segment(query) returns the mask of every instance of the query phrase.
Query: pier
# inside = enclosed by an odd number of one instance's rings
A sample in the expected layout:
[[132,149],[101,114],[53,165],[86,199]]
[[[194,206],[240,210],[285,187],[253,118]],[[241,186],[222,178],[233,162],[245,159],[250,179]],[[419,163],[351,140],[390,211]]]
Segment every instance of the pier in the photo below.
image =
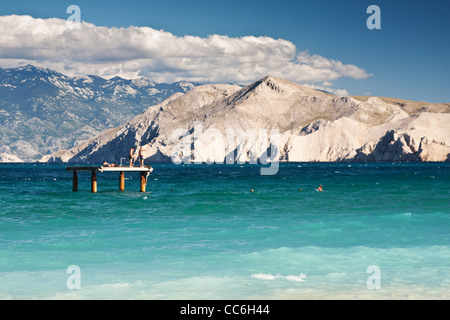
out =
[[74,192],[78,191],[78,171],[91,171],[91,193],[97,193],[97,172],[103,173],[104,172],[119,172],[119,190],[121,191],[125,190],[125,172],[140,172],[140,192],[146,192],[147,178],[149,174],[153,171],[153,167],[115,167],[93,166],[70,166],[65,169],[68,171],[72,171],[73,175],[73,190]]

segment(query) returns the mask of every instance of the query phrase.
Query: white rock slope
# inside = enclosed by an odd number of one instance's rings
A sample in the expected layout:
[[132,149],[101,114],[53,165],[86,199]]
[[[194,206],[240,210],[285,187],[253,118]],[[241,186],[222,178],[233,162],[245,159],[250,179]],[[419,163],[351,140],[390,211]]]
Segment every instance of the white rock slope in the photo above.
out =
[[0,163],[20,163],[24,162],[23,160],[14,155],[9,154],[5,153],[0,153]]
[[[373,97],[368,99],[335,96],[273,77],[268,76],[244,88],[233,85],[206,85],[197,87],[184,94],[176,94],[162,103],[149,109],[122,126],[104,132],[94,138],[71,149],[57,152],[42,161],[83,162],[119,162],[121,158],[127,158],[129,149],[133,147],[144,146],[145,158],[151,162],[170,162],[175,151],[191,161],[204,162],[223,162],[224,158],[243,161],[259,158],[265,153],[271,142],[278,147],[279,160],[297,162],[310,161],[450,161],[450,114],[448,105],[439,105],[439,112],[433,105],[412,111],[412,101],[408,104],[392,103],[386,99]],[[243,139],[228,139],[230,131]],[[279,134],[276,139],[271,134],[275,129]],[[204,136],[199,136],[200,126]],[[182,141],[188,144],[180,148]]]

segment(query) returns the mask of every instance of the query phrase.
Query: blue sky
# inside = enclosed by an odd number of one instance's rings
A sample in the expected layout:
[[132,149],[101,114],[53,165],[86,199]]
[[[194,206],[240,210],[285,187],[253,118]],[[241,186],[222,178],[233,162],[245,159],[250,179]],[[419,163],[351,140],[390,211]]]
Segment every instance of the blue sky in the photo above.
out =
[[[450,1],[358,0],[314,1],[289,0],[269,1],[264,0],[218,1],[173,1],[17,1],[3,0],[0,5],[0,16],[13,15],[29,15],[35,18],[54,18],[67,19],[66,8],[73,3],[81,8],[81,20],[99,26],[127,28],[131,26],[149,27],[158,30],[162,29],[180,38],[186,35],[204,38],[214,34],[228,36],[232,39],[249,36],[283,39],[295,45],[297,54],[303,52],[357,67],[365,72],[367,76],[348,76],[348,70],[329,81],[317,78],[304,82],[345,90],[352,95],[365,95],[384,96],[433,102],[450,102],[450,36]],[[366,26],[366,20],[370,15],[366,13],[367,6],[377,4],[381,10],[381,30],[369,30]]]

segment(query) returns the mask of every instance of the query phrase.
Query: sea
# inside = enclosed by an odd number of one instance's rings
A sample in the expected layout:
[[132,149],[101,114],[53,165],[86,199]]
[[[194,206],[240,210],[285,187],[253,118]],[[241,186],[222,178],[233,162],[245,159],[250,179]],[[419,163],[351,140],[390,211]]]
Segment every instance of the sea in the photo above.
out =
[[[149,175],[146,193],[140,192],[140,173],[125,173],[125,191],[119,191],[119,172],[97,173],[98,193],[90,193],[90,173],[79,172],[79,192],[72,192],[72,175],[63,164],[22,164],[0,164],[0,299],[27,300],[127,299],[140,300],[231,300],[440,299],[450,299],[450,163],[281,163],[276,175],[261,175],[261,165],[241,164],[150,164],[155,170]],[[315,191],[321,184],[324,191]]]

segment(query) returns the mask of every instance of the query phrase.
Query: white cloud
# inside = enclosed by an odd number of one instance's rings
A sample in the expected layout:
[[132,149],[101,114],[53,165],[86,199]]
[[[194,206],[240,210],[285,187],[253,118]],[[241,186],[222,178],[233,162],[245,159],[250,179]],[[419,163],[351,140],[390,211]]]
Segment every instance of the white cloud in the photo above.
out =
[[238,38],[233,38],[222,35],[212,35],[204,38],[193,36],[178,37],[169,32],[145,27],[112,28],[97,26],[83,21],[79,29],[69,28],[63,19],[39,19],[28,16],[0,16],[0,29],[2,33],[0,40],[0,66],[11,67],[28,63],[49,67],[68,75],[94,74],[108,78],[118,75],[127,78],[142,76],[161,82],[184,80],[203,82],[221,82],[234,81],[242,83],[249,83],[270,74],[295,82],[326,83],[344,77],[363,79],[371,76],[361,68],[317,55],[311,55],[307,52],[298,52],[294,43],[281,39],[249,36]]

